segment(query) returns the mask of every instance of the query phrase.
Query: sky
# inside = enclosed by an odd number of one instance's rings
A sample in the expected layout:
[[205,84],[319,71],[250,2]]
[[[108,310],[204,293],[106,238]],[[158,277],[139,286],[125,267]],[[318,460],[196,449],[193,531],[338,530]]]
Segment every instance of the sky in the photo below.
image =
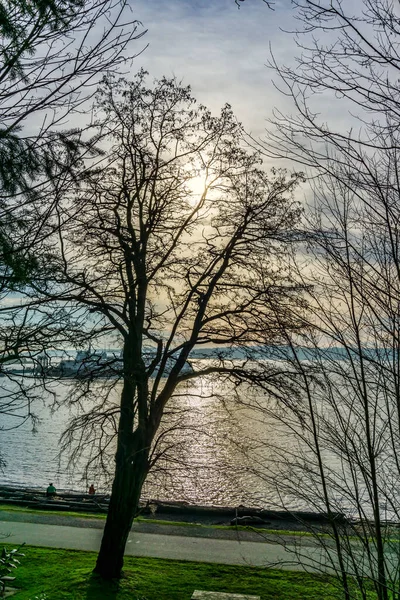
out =
[[[151,77],[174,76],[184,84],[192,86],[194,96],[216,114],[225,103],[230,103],[236,116],[243,124],[245,129],[256,138],[262,137],[275,107],[284,113],[292,111],[291,102],[276,89],[274,82],[278,83],[278,78],[267,65],[272,53],[279,64],[292,65],[299,50],[296,44],[294,30],[301,25],[295,21],[295,10],[291,0],[274,0],[274,10],[270,10],[263,0],[246,0],[238,7],[234,0],[129,0],[133,18],[139,20],[147,31],[146,35],[132,43],[130,53],[140,53],[133,61],[127,77],[133,76],[142,67],[149,71]],[[331,106],[323,105],[335,127],[339,118],[343,123],[343,112],[336,112],[338,104],[336,100]],[[298,192],[301,197],[306,196],[306,189],[304,185]],[[274,161],[274,166],[284,166]],[[360,0],[352,0],[356,5]]]
[[149,32],[135,44],[135,48],[148,44],[147,48],[133,61],[132,72],[143,66],[154,77],[175,76],[185,84],[190,84],[197,99],[213,111],[217,112],[227,102],[231,104],[235,114],[243,124],[246,130],[256,136],[262,135],[265,128],[265,119],[271,115],[274,106],[285,104],[285,100],[272,84],[273,72],[265,66],[270,56],[270,46],[279,61],[291,62],[296,52],[292,34],[283,32],[282,28],[294,29],[295,25],[290,0],[276,0],[273,11],[261,0],[246,0],[240,3],[240,10],[233,0],[153,0],[130,0],[134,18],[140,20]]

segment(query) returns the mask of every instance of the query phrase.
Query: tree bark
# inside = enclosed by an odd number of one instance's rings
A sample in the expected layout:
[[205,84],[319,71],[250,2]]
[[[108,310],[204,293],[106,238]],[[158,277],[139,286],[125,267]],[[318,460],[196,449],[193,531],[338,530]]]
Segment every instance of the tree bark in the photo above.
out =
[[128,462],[121,466],[117,464],[108,513],[100,549],[94,571],[105,579],[119,578],[122,572],[125,547],[138,506],[143,483],[147,474],[147,451],[145,456],[138,456],[133,465]]

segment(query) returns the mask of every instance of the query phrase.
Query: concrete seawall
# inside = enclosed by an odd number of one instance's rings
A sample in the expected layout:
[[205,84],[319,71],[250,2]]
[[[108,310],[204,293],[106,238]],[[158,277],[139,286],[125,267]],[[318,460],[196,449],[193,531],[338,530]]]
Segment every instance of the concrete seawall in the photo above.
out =
[[[324,528],[330,523],[327,514],[314,512],[300,512],[278,511],[242,506],[233,507],[229,506],[195,505],[178,501],[166,501],[153,499],[141,503],[139,516],[155,520],[176,521],[209,525],[239,525],[280,529],[303,530],[309,527]],[[0,486],[0,504],[14,505],[26,508],[57,511],[68,511],[92,513],[107,513],[109,496],[104,494],[98,494],[92,495],[69,491],[57,491],[57,495],[52,499],[46,498],[45,491],[41,489],[6,486]],[[341,513],[334,513],[335,522],[343,524],[347,522],[345,515]]]

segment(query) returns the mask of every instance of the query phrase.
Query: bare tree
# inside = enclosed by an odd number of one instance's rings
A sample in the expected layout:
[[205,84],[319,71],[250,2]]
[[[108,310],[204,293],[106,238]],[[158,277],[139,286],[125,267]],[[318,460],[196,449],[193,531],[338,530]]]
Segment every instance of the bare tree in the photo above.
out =
[[[129,5],[123,0],[50,0],[29,2],[9,0],[1,5],[0,34],[0,233],[1,295],[26,283],[31,277],[36,264],[33,248],[37,237],[44,235],[43,227],[55,206],[50,194],[53,181],[76,168],[83,153],[88,153],[91,141],[82,139],[82,128],[76,127],[65,132],[72,118],[78,120],[81,112],[89,109],[88,103],[104,73],[118,71],[122,66],[128,64],[134,55],[129,45],[143,35],[138,22],[129,18]],[[50,189],[45,202],[37,203],[37,195],[39,188],[43,200],[43,187]]]
[[[273,10],[274,10],[274,6],[275,2],[272,2],[268,0],[262,0],[267,6],[269,8]],[[235,3],[238,7],[239,9],[241,6],[240,2],[241,3],[245,2],[245,0],[235,0]]]
[[[82,140],[82,128],[77,127],[80,113],[89,109],[88,103],[104,73],[117,71],[135,56],[129,45],[141,36],[140,24],[129,17],[129,5],[123,0],[50,0],[29,2],[9,0],[1,5],[0,34],[0,259],[2,267],[2,291],[19,283],[25,283],[32,274],[35,263],[33,248],[36,236],[41,235],[46,218],[54,207],[48,195],[46,206],[35,204],[38,190],[52,185],[52,181],[67,169],[70,173],[90,146],[90,140]],[[73,129],[65,130],[73,117],[75,121]]]
[[[117,438],[114,476],[110,505],[96,571],[105,578],[120,577],[124,550],[146,476],[158,458],[157,432],[169,401],[190,379],[212,374],[240,384],[245,381],[259,385],[264,392],[284,397],[279,385],[284,377],[279,368],[261,373],[255,361],[254,345],[280,338],[277,313],[290,329],[299,326],[294,307],[300,308],[299,289],[285,267],[284,248],[295,235],[300,211],[292,196],[301,176],[274,170],[269,177],[260,167],[260,156],[244,151],[241,128],[226,105],[216,118],[204,107],[196,104],[189,90],[174,80],[162,79],[151,88],[147,87],[145,73],[141,72],[131,84],[124,80],[109,79],[102,85],[96,110],[110,145],[108,167],[89,173],[81,187],[58,201],[58,233],[51,251],[60,255],[54,266],[53,286],[36,284],[37,294],[51,300],[70,302],[86,308],[98,320],[99,334],[116,331],[122,347],[122,360],[115,359],[111,368],[123,379],[119,404],[107,405],[104,399],[79,423],[88,429],[78,438],[86,444],[89,438],[111,445],[111,439]],[[193,369],[187,362],[194,348],[208,343],[222,348],[218,358],[206,368]],[[233,349],[242,348],[242,359],[235,363]]]
[[[28,360],[32,363],[50,344],[56,347],[71,338],[74,327],[73,310],[69,313],[58,308],[52,315],[41,308],[40,299],[32,297],[31,282],[39,265],[37,258],[39,244],[49,233],[47,223],[55,208],[53,189],[57,179],[57,186],[66,185],[80,167],[83,156],[94,155],[98,152],[93,145],[96,141],[84,133],[91,99],[104,73],[114,73],[129,67],[136,52],[133,43],[145,33],[133,18],[126,0],[7,0],[0,5],[0,368],[1,376],[14,378],[10,390],[3,390],[0,412],[17,415],[22,419],[34,417],[31,399],[37,395],[37,383],[27,376],[23,381],[11,373],[8,365],[13,362],[13,372]],[[49,262],[44,254],[40,263]],[[79,340],[79,332],[75,332],[75,341]]]
[[[311,200],[308,208],[309,248],[300,269],[304,284],[312,284],[309,298],[313,311],[309,323],[315,333],[307,342],[313,347],[333,346],[331,353],[319,355],[312,370],[297,360],[297,368],[302,375],[308,406],[306,443],[314,459],[310,465],[304,459],[298,470],[313,483],[312,494],[305,492],[302,498],[329,512],[345,511],[358,522],[350,529],[333,528],[338,567],[345,597],[367,597],[370,580],[379,599],[397,598],[399,593],[398,554],[391,524],[399,521],[398,487],[399,396],[399,219],[400,215],[398,153],[399,147],[398,43],[399,37],[397,3],[367,0],[351,7],[341,2],[302,0],[294,3],[304,27],[298,38],[301,51],[295,68],[272,63],[280,77],[280,85],[293,101],[295,110],[291,116],[276,112],[273,121],[278,128],[270,130],[263,148],[269,156],[293,160],[307,167],[312,178]],[[338,126],[324,116],[322,98],[342,107],[342,119]],[[357,592],[349,575],[356,575]]]

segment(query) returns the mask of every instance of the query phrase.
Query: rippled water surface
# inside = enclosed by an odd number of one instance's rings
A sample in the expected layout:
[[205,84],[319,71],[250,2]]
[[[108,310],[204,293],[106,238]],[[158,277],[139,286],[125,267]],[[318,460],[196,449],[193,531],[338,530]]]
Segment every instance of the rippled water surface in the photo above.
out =
[[[279,463],[284,448],[297,445],[289,428],[268,415],[238,404],[226,383],[222,389],[220,384],[206,379],[201,379],[181,390],[181,394],[170,403],[161,427],[160,448],[164,455],[149,477],[142,494],[146,498],[181,500],[204,504],[255,504],[272,507],[279,499],[272,483],[257,474],[257,465],[264,471],[267,464]],[[75,382],[53,383],[50,391],[41,390],[32,406],[38,417],[38,423],[33,431],[31,422],[27,422],[15,429],[9,429],[19,422],[13,417],[2,415],[2,429],[0,433],[0,449],[6,465],[1,475],[1,483],[45,488],[51,480],[58,489],[84,490],[88,484],[93,482],[98,490],[109,490],[113,467],[113,443],[109,448],[105,461],[106,473],[96,465],[85,472],[85,460],[83,456],[73,465],[68,464],[68,452],[60,453],[60,436],[72,418],[82,413],[77,404],[69,405],[65,401],[73,397]],[[97,399],[104,393],[103,384],[98,382],[94,384]],[[96,403],[89,396],[82,404],[86,410]],[[267,399],[261,397],[254,399],[261,405],[268,406]],[[110,398],[117,398],[120,391],[118,384]],[[58,402],[57,410],[53,406],[54,396]],[[15,389],[16,384],[8,384]],[[242,397],[245,402],[250,398]]]
[[[180,500],[199,504],[240,505],[322,511],[326,509],[316,454],[314,433],[317,437],[330,505],[333,510],[357,517],[372,515],[370,481],[367,468],[369,453],[365,432],[367,417],[374,432],[375,464],[380,493],[379,508],[384,519],[400,519],[400,473],[396,459],[400,434],[394,392],[388,379],[382,387],[379,371],[372,365],[368,372],[368,393],[366,397],[360,391],[357,378],[351,377],[350,364],[341,363],[335,371],[328,371],[327,379],[312,384],[310,405],[305,394],[302,401],[282,392],[285,402],[272,400],[244,386],[236,388],[231,382],[202,377],[187,383],[168,404],[154,449],[161,457],[150,474],[143,489],[143,499]],[[38,418],[36,430],[28,421],[16,428],[21,421],[1,412],[0,450],[5,463],[0,482],[45,489],[51,480],[57,488],[85,491],[91,482],[100,491],[109,491],[113,475],[115,447],[113,435],[121,386],[117,382],[110,386],[99,380],[92,383],[91,394],[76,395],[81,384],[73,381],[46,382],[46,390],[36,388],[32,407]],[[70,447],[60,455],[61,436],[72,420],[95,409],[96,427],[83,432],[76,430]],[[17,389],[17,382],[0,381],[0,395],[7,397],[6,387]],[[96,449],[107,446],[100,465],[96,457]],[[77,440],[83,449],[82,455],[73,455]],[[111,418],[103,421],[104,408]],[[315,366],[310,363],[315,382]],[[282,361],[277,367],[288,369]]]

